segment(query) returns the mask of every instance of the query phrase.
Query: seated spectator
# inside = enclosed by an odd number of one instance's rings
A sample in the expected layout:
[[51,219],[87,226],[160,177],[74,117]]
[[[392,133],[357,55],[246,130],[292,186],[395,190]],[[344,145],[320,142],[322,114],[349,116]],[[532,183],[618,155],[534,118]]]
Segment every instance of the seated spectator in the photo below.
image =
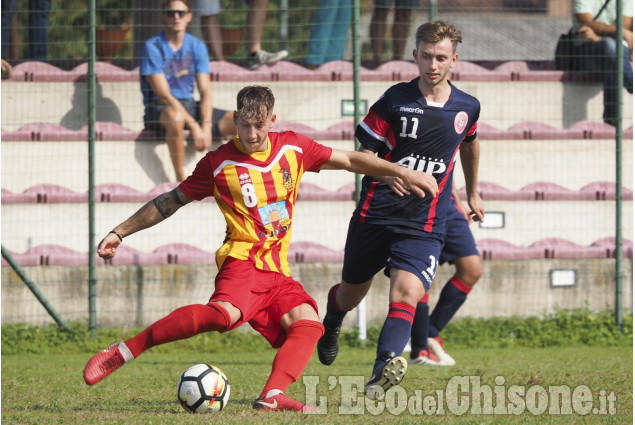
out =
[[[201,40],[186,32],[187,27],[192,18],[188,0],[169,0],[163,3],[163,18],[165,30],[147,41],[142,49],[140,68],[140,79],[145,109],[144,116],[145,128],[155,131],[164,136],[168,146],[177,181],[185,180],[184,165],[185,147],[184,133],[185,127],[189,128],[195,147],[199,151],[207,150],[211,146],[214,121],[218,123],[217,134],[226,135],[230,126],[227,121],[233,122],[232,112],[212,109],[211,84],[209,58],[205,45]],[[200,102],[194,102],[193,95],[195,81],[200,95]]]
[[321,0],[319,8],[315,14],[311,29],[306,62],[306,67],[310,69],[315,69],[325,63],[330,61],[341,60],[348,36],[348,30],[352,14],[352,0]]
[[[629,57],[633,50],[633,34],[632,30],[633,18],[633,3],[629,1],[624,1],[623,12],[623,39],[620,43],[616,43],[616,0],[574,0],[572,9],[573,13],[574,26],[577,26],[577,41],[574,52],[576,59],[575,69],[581,71],[598,72],[602,74],[604,96],[603,100],[604,106],[603,118],[604,122],[615,126],[617,122],[617,76],[615,71],[617,64],[617,45],[624,49],[624,60],[623,64],[624,86],[629,93],[633,94],[633,72]],[[597,18],[593,19],[600,10],[602,11]],[[602,9],[606,1],[606,6]]]

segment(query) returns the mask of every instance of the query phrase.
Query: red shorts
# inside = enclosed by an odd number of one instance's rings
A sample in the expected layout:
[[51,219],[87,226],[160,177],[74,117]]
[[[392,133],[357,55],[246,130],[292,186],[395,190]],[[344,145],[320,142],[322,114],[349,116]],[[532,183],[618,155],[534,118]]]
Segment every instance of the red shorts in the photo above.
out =
[[292,278],[279,273],[259,270],[251,262],[228,257],[224,262],[216,277],[215,284],[215,289],[210,301],[224,301],[230,303],[241,311],[242,316],[229,330],[235,329],[245,323],[249,323],[253,328],[265,337],[272,347],[277,348],[281,346],[286,336],[282,331],[280,324],[281,317],[295,307],[305,303],[311,305],[317,314],[318,310],[315,300],[307,294],[302,285]]

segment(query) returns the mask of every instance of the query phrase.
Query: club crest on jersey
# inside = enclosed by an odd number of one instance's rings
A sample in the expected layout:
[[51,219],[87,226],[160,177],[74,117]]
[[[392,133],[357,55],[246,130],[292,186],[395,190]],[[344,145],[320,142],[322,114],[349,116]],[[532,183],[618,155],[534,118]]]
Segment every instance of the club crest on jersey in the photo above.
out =
[[289,213],[286,207],[286,201],[283,200],[258,208],[258,211],[265,229],[265,231],[259,232],[258,236],[267,238],[274,237],[281,237],[290,230],[291,225],[291,221]]
[[465,129],[467,125],[468,121],[468,116],[466,112],[462,111],[455,116],[454,124],[455,130],[457,134],[461,134]]
[[287,169],[283,168],[281,168],[280,173],[282,173],[283,179],[283,184],[287,192],[291,192],[293,189],[293,183],[291,174]]

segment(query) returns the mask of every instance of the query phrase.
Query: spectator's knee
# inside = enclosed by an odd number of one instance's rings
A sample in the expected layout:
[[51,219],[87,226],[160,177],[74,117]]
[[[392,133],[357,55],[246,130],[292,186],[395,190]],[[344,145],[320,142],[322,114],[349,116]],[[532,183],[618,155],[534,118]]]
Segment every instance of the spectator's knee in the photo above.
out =
[[167,107],[162,110],[161,116],[161,122],[163,126],[167,128],[170,127],[183,127],[185,123],[185,117],[181,111],[176,108],[172,107]]
[[602,43],[602,48],[605,56],[617,57],[617,43],[615,39],[611,37],[603,37],[600,43]]

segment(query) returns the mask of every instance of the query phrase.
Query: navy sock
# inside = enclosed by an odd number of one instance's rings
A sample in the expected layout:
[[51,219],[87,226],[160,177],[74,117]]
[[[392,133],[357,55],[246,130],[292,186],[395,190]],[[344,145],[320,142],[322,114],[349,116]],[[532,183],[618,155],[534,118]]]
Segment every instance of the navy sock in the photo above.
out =
[[415,307],[402,303],[390,302],[388,315],[380,333],[377,348],[377,355],[373,371],[373,376],[381,371],[385,365],[388,359],[401,354],[410,336],[412,324],[415,312]]
[[411,352],[410,357],[415,358],[419,356],[420,351],[428,349],[427,341],[429,329],[429,307],[427,301],[427,293],[425,297],[426,301],[420,301],[417,305],[411,332]]
[[438,301],[433,312],[430,316],[430,324],[428,332],[430,337],[437,337],[449,322],[461,306],[464,303],[471,288],[456,277],[452,277],[446,284],[442,290]]

